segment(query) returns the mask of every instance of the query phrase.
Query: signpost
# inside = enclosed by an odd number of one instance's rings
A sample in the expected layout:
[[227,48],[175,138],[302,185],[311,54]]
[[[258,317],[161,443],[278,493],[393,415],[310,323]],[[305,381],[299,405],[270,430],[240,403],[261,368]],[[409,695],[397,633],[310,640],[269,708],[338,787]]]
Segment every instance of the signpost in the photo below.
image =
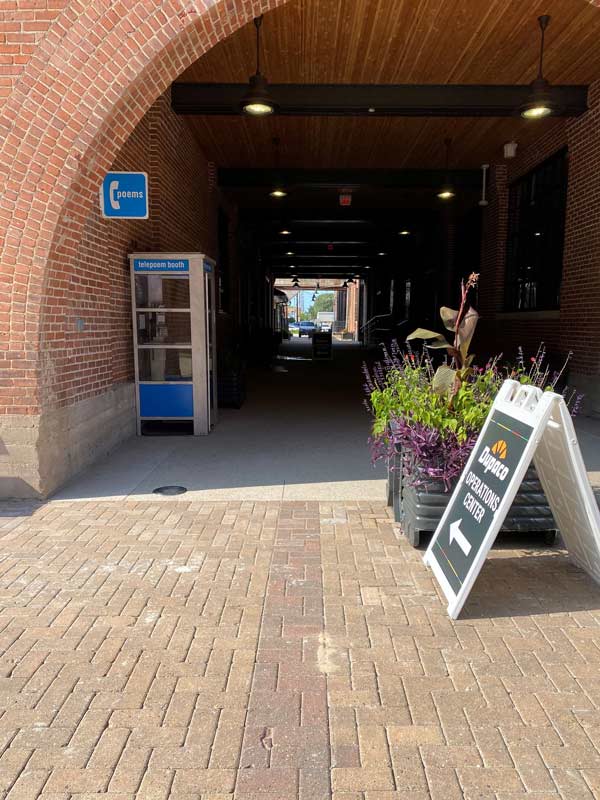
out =
[[454,620],[458,615],[511,506],[520,484],[533,457],[541,482],[566,545],[576,562],[600,582],[600,515],[588,482],[571,419],[562,396],[508,380],[503,385],[491,409],[485,424],[423,560],[432,569],[448,600],[448,613]]
[[148,179],[147,172],[109,172],[104,179],[100,191],[100,204],[102,216],[106,218],[133,219],[145,219],[149,218]]

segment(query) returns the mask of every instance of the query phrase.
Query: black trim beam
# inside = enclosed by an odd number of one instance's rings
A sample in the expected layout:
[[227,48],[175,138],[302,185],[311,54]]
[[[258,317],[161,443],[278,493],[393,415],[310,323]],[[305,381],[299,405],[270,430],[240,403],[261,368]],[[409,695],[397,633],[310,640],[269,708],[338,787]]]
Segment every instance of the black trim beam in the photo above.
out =
[[[277,181],[287,188],[330,189],[370,187],[397,189],[432,189],[439,188],[448,176],[444,170],[422,169],[391,170],[385,169],[348,169],[344,170],[328,169],[315,170],[303,169],[283,169],[279,170],[252,168],[219,168],[218,173],[218,182],[221,187],[231,189],[272,188]],[[450,175],[453,183],[462,188],[480,190],[481,184],[481,170],[451,170]],[[327,220],[322,224],[340,224],[335,220]],[[295,220],[290,220],[290,224],[295,224]],[[313,219],[309,224],[316,224]]]
[[[297,84],[273,84],[268,88],[281,116],[412,116],[433,117],[508,117],[518,115],[518,108],[528,100],[531,90],[528,85],[443,85]],[[242,115],[240,103],[248,84],[229,84],[185,83],[172,83],[171,101],[173,110],[178,114],[195,115]],[[580,85],[550,86],[549,96],[558,108],[557,115],[570,117],[582,115],[587,109],[588,87]]]

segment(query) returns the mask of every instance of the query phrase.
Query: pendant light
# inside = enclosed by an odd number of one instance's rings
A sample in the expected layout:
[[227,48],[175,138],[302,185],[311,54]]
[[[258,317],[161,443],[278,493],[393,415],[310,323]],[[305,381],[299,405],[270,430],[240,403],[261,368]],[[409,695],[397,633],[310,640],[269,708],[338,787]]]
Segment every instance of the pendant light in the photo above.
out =
[[284,187],[284,183],[280,175],[280,154],[279,150],[280,140],[277,136],[272,139],[274,149],[276,172],[275,174],[274,185],[269,193],[272,198],[277,199],[281,199],[287,196],[287,192]]
[[450,150],[452,141],[451,138],[444,138],[445,152],[445,177],[444,184],[438,192],[437,197],[445,201],[454,198],[455,192],[449,178],[449,170]]
[[543,78],[543,63],[545,32],[551,19],[549,15],[543,15],[537,18],[541,32],[540,50],[538,74],[536,78],[530,85],[531,92],[527,101],[520,109],[521,116],[527,119],[540,119],[549,116],[557,111],[557,107],[552,101],[549,94],[550,83]]
[[277,109],[269,93],[267,79],[260,73],[260,29],[263,17],[262,15],[254,19],[254,23],[256,30],[256,73],[250,77],[248,89],[241,101],[241,107],[243,112],[248,115],[258,117],[270,115]]

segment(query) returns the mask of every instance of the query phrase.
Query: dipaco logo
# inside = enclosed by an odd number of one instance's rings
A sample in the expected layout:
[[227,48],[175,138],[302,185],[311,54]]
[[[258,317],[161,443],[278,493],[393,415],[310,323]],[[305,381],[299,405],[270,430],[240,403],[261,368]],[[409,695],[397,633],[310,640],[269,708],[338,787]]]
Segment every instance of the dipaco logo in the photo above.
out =
[[499,480],[504,481],[510,469],[501,462],[506,459],[508,450],[507,443],[501,439],[492,445],[491,449],[486,446],[479,457],[478,462],[484,466],[484,473],[487,474],[489,472],[497,477]]
[[491,451],[496,457],[502,460],[506,459],[507,451],[507,444],[505,440],[500,439],[492,446]]

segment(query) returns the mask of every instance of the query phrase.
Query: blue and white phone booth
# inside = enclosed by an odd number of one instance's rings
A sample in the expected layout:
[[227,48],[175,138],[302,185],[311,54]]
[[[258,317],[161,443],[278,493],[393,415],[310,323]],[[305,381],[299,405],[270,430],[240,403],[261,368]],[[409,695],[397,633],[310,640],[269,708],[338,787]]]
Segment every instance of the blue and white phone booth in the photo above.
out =
[[137,413],[138,436],[164,423],[189,423],[179,426],[198,436],[208,434],[217,420],[216,331],[214,263],[202,253],[134,253],[129,255],[130,261]]

